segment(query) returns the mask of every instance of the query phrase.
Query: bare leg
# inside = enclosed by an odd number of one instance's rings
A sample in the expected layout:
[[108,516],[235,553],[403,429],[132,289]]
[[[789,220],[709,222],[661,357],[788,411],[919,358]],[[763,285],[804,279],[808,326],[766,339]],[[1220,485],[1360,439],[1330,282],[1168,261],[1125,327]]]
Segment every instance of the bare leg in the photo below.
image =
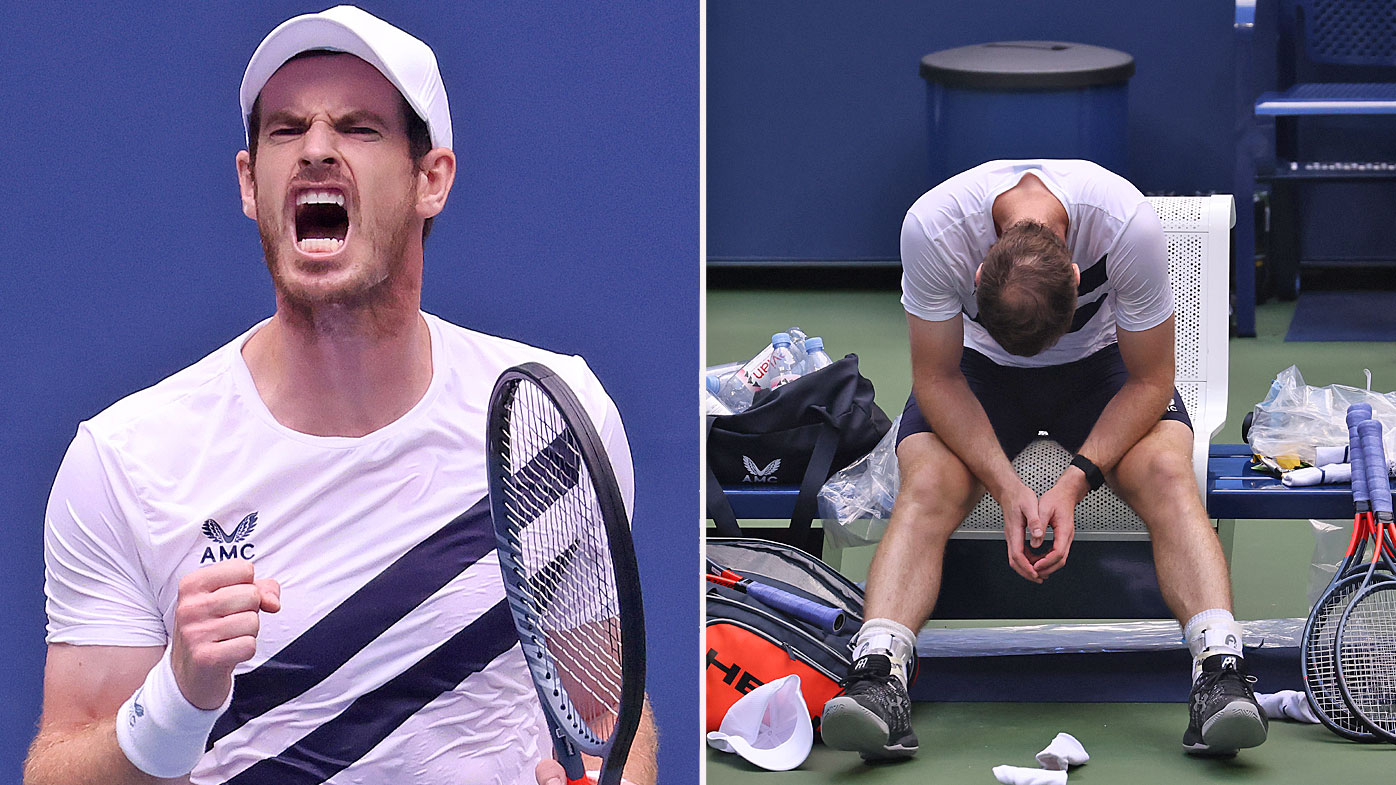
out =
[[866,618],[888,618],[903,624],[914,632],[922,626],[933,610],[939,590],[945,546],[950,536],[968,514],[982,492],[978,483],[961,461],[934,434],[922,433],[905,438],[897,449],[900,479],[900,488],[886,534],[878,546],[869,571],[864,609]]
[[[978,493],[977,483],[963,464],[931,433],[921,433],[905,438],[897,449],[901,485],[886,535],[879,544],[869,574],[864,611],[866,619],[889,619],[907,627],[913,636],[933,610],[939,587],[946,542],[968,512]],[[856,751],[869,760],[904,758],[916,753],[919,743],[910,725],[910,705],[902,675],[890,673],[902,655],[876,657],[859,655],[842,692],[824,705],[820,732],[829,748]],[[882,628],[871,624],[864,627],[865,634],[871,626],[876,637]],[[860,645],[878,645],[864,640]]]
[[1187,427],[1177,421],[1163,420],[1121,458],[1109,477],[1111,486],[1143,519],[1151,535],[1157,577],[1165,602],[1182,625],[1202,610],[1218,608],[1230,610],[1232,606],[1229,576],[1222,548],[1212,528],[1195,481],[1191,458],[1192,434]]
[[[1148,526],[1153,543],[1155,565],[1164,600],[1186,630],[1187,622],[1202,611],[1216,609],[1231,610],[1230,583],[1223,550],[1208,520],[1191,466],[1192,433],[1178,421],[1160,422],[1124,456],[1110,476],[1111,485],[1132,506]],[[1183,748],[1192,754],[1233,755],[1240,749],[1257,746],[1267,739],[1267,725],[1246,678],[1241,656],[1207,656],[1204,646],[1209,625],[1229,625],[1240,631],[1228,614],[1226,619],[1199,624],[1199,637],[1188,642],[1194,657],[1193,686],[1189,696],[1189,725],[1183,736]]]

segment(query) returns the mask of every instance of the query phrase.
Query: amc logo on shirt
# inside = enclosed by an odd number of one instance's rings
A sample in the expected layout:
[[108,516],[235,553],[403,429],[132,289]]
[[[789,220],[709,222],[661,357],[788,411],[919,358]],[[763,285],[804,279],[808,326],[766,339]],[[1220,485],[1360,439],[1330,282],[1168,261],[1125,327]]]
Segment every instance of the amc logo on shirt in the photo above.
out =
[[257,522],[258,512],[254,511],[247,515],[235,526],[231,532],[225,531],[217,521],[211,518],[204,521],[202,528],[203,534],[216,545],[206,546],[200,560],[201,565],[219,562],[229,559],[240,558],[246,560],[252,560],[254,543],[245,542],[252,534]]

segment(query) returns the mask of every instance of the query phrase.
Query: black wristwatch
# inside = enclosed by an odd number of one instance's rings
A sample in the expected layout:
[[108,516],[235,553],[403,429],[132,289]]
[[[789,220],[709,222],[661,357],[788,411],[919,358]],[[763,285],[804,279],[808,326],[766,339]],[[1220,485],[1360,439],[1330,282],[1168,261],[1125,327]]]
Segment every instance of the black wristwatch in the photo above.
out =
[[1089,485],[1090,490],[1094,491],[1104,483],[1104,476],[1100,469],[1091,461],[1080,454],[1075,454],[1069,464],[1079,469],[1084,473]]

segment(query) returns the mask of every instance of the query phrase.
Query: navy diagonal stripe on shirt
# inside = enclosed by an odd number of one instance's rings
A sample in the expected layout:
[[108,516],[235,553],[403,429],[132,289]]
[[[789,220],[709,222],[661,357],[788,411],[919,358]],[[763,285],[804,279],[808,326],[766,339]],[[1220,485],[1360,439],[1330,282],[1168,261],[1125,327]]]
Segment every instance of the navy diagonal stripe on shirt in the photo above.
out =
[[1102,304],[1104,298],[1102,298],[1077,308],[1074,314],[1072,324],[1067,332],[1075,332],[1083,328],[1098,311]]
[[1077,292],[1078,297],[1087,295],[1108,281],[1108,273],[1106,265],[1107,255],[1100,258],[1096,263],[1081,271]]
[[496,542],[486,497],[405,553],[309,629],[256,668],[235,677],[232,703],[214,725],[206,749],[250,720],[298,696],[313,687],[468,567],[493,550]]
[[[315,624],[259,666],[234,678],[233,702],[215,724],[206,744],[206,750],[253,718],[295,698],[315,686],[460,573],[494,549],[496,541],[490,517],[488,495],[452,521],[416,545]],[[524,471],[541,462],[555,462],[565,430],[525,465]],[[551,504],[577,484],[578,474],[566,478],[571,484],[549,484],[546,498],[539,503]]]
[[360,759],[408,719],[441,694],[456,688],[460,683],[518,644],[518,636],[506,601],[500,602],[419,662],[375,690],[361,696],[335,718],[323,724],[273,758],[264,759],[227,781],[224,785],[313,785],[322,783]]

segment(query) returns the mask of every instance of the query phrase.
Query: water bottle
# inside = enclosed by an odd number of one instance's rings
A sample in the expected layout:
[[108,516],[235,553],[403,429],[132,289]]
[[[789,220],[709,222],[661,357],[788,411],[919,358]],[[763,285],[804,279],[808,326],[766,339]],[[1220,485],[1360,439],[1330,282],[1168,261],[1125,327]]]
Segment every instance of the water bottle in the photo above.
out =
[[741,366],[737,370],[722,378],[721,384],[716,396],[720,402],[734,413],[744,411],[750,407],[757,389],[761,388],[760,382],[769,372],[770,368],[769,357],[770,349],[768,345],[763,351]]
[[825,351],[821,337],[808,337],[805,342],[806,357],[806,373],[810,373],[830,365],[834,362]]
[[796,359],[792,350],[790,336],[786,333],[777,333],[772,336],[772,351],[771,355],[772,371],[770,389],[775,389],[800,377]]
[[806,334],[798,326],[793,326],[784,331],[791,338],[791,350],[795,358],[797,373],[803,375],[808,372],[808,360],[805,346]]
[[703,394],[705,414],[718,416],[734,414],[733,410],[724,404],[718,396],[721,389],[721,382],[716,375],[705,375],[705,389]]
[[728,377],[728,376],[742,367],[744,363],[740,361],[734,361],[717,365],[709,366],[704,369],[704,374],[710,376],[715,377],[720,383]]

